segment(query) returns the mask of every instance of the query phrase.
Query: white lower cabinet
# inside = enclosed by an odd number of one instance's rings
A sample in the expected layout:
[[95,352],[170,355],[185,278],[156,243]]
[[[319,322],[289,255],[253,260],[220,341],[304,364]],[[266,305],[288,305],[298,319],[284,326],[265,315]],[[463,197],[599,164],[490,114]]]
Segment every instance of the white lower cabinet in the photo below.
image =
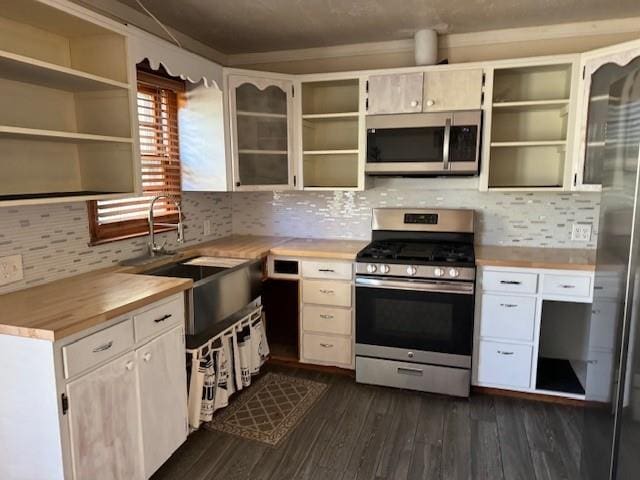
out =
[[188,425],[185,407],[187,400],[184,337],[184,327],[180,326],[160,336],[136,351],[136,355],[139,368],[140,399],[143,407],[141,412],[145,478],[149,478],[171,455],[186,439],[188,432]]
[[[124,314],[96,326],[55,341],[6,335],[0,335],[0,446],[0,480],[139,480],[149,478],[187,438],[187,404],[186,363],[184,339],[184,293],[178,293],[150,305]],[[153,328],[144,330],[144,335],[134,334],[135,318],[152,318]]]
[[73,464],[73,479],[109,480],[124,480],[142,478],[143,470],[140,440],[140,401],[138,387],[138,368],[135,352],[130,352],[83,376],[69,383],[66,389],[69,400],[68,418],[71,455]]
[[504,387],[528,388],[530,385],[530,381],[532,361],[532,347],[527,345],[514,344],[485,341],[481,341],[479,351],[478,380],[483,383]]
[[353,324],[353,263],[342,260],[323,260],[302,261],[300,320],[300,361],[304,363],[316,364],[354,369]]
[[[598,362],[605,364],[607,360],[586,349],[608,348],[613,340],[610,335],[611,309],[606,303],[596,306],[591,316],[591,304],[594,273],[585,271],[498,267],[481,267],[478,272],[477,299],[474,340],[473,384],[480,386],[589,399],[589,379],[585,372]],[[569,378],[568,386],[552,390],[558,385],[549,380],[555,374],[549,370],[563,364],[574,371],[575,379]],[[594,386],[594,397],[603,398],[605,387]],[[578,381],[584,394],[574,384]]]

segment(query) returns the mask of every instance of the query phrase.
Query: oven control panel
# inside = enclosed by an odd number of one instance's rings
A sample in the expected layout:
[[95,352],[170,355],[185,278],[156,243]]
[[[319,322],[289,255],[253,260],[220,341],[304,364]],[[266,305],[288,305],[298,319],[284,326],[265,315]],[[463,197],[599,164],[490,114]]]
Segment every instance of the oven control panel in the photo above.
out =
[[359,263],[356,263],[356,273],[359,274],[383,276],[430,278],[440,279],[475,280],[475,268],[469,267],[450,267],[422,265],[387,264],[369,263]]

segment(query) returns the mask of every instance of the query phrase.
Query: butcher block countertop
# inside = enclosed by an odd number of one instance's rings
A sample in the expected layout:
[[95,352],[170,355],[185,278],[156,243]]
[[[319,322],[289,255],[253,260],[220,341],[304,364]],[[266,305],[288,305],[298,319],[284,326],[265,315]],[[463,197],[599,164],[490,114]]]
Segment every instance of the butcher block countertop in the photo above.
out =
[[567,249],[524,247],[492,246],[485,246],[475,245],[476,266],[493,266],[508,267],[571,270],[595,271],[596,261],[595,250],[579,249]]
[[283,256],[340,259],[353,261],[357,253],[365,247],[368,243],[367,241],[349,240],[312,239],[296,238],[271,248],[271,254]]
[[6,334],[55,341],[99,324],[169,296],[190,289],[193,280],[109,272],[84,274],[0,296],[0,334]]

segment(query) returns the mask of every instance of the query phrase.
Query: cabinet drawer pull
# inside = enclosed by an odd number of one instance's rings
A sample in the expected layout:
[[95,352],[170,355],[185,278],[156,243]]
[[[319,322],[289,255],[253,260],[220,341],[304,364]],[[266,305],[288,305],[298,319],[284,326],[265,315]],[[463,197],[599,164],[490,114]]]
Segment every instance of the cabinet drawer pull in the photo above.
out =
[[333,344],[325,343],[320,343],[320,346],[324,348],[333,348],[334,345]]
[[498,350],[497,353],[501,355],[509,356],[514,354],[514,352],[512,351],[504,351]]
[[521,285],[522,283],[521,281],[509,280],[502,280],[501,279],[500,284],[507,285]]
[[503,303],[501,303],[500,306],[506,308],[514,308],[518,306],[517,304]]
[[334,317],[333,315],[329,314],[320,314],[320,318],[325,319],[333,319]]
[[98,346],[93,349],[93,353],[97,353],[105,351],[109,349],[113,346],[113,341],[110,341],[106,343]]
[[323,268],[318,269],[319,272],[336,273],[334,269]]
[[163,316],[154,320],[155,323],[160,323],[172,317],[172,314],[167,314]]
[[604,290],[604,287],[602,286],[594,286],[594,290]]
[[333,295],[335,292],[334,290],[328,289],[319,289],[320,293],[329,295]]
[[397,369],[397,373],[400,374],[418,376],[422,376],[423,374],[423,370],[421,369],[416,368],[398,367]]
[[561,288],[566,289],[571,289],[575,288],[575,285],[565,284],[560,285]]

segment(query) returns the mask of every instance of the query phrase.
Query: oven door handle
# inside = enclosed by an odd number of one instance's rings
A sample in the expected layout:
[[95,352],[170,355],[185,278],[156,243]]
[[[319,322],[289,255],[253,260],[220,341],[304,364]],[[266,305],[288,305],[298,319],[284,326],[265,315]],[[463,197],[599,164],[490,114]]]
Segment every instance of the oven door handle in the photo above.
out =
[[391,280],[366,277],[357,277],[355,282],[356,287],[375,288],[415,291],[458,294],[473,295],[474,289],[472,282],[460,282],[421,280],[406,281],[398,280]]

